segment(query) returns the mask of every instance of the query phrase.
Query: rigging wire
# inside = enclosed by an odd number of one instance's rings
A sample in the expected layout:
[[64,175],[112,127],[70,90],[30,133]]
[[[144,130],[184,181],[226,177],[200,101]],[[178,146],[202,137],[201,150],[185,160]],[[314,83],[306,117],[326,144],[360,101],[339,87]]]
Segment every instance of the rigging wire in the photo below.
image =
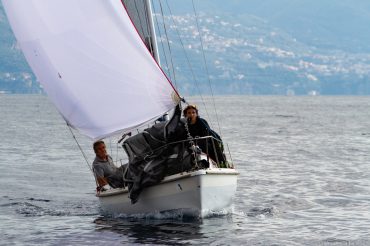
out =
[[83,156],[85,160],[87,165],[91,172],[93,172],[92,168],[89,163],[88,159],[85,153],[79,143],[75,135],[72,130],[71,126],[67,123],[68,128],[70,131],[77,145]]
[[182,40],[182,38],[177,27],[176,22],[173,17],[173,15],[170,7],[167,0],[165,1],[170,14],[170,18],[174,26],[177,36],[179,40],[184,54],[188,65],[191,72],[192,77],[194,81],[199,94],[203,105],[206,112],[207,117],[210,118],[209,115],[208,110],[201,92],[199,85],[199,81],[197,80],[192,66],[188,55],[186,51],[185,46]]
[[[79,149],[82,154],[89,169],[92,173],[94,177],[95,181],[95,182],[98,188],[100,186],[97,180],[97,177],[90,164],[89,163],[88,159],[86,155],[78,141],[75,135],[72,130],[71,126],[67,123],[68,128],[72,135],[72,136],[74,139]],[[118,149],[117,150],[118,152]]]
[[112,145],[112,141],[110,137],[109,139],[109,148],[111,153],[109,154],[112,156],[113,156],[112,152],[113,152],[112,148],[113,150]]
[[118,159],[119,151],[118,153],[119,145],[118,141],[117,140],[116,149],[116,163],[118,163],[119,157]]
[[[168,77],[171,78],[172,78],[171,72],[169,68],[169,64],[167,58],[167,56],[165,50],[164,44],[162,41],[160,42],[163,54],[163,55],[167,69],[166,70],[168,73]],[[162,37],[161,28],[160,28],[157,15],[156,14],[155,20],[158,32],[158,35],[161,39]],[[153,13],[155,13],[156,12],[154,3],[153,5],[152,3]],[[163,15],[162,14],[162,24],[164,21]],[[175,81],[174,81],[175,83],[177,82]]]
[[85,153],[79,143],[75,135],[72,130],[71,126],[67,123],[68,128],[72,135],[72,136],[74,139],[85,160],[87,165],[89,169],[92,173],[94,177],[96,185],[97,185],[98,188],[99,184],[97,180],[97,178],[92,168],[89,163],[88,159]]
[[[172,71],[173,79],[176,88],[178,88],[174,63],[172,57],[173,57],[172,52],[171,46],[169,40],[169,36],[167,30],[162,3],[163,1],[159,0],[160,11],[161,13],[164,33],[170,58],[170,63],[168,63],[167,56],[164,47],[164,43],[165,42],[161,41],[161,45],[164,52],[165,61],[168,68],[169,75],[171,75],[171,69]],[[195,16],[195,20],[197,29],[199,34],[199,39],[200,41],[204,64],[206,72],[209,87],[210,87],[212,101],[216,117],[219,132],[222,137],[221,128],[219,123],[219,119],[215,103],[213,89],[211,83],[210,78],[207,61],[206,60],[201,30],[199,26],[198,15],[196,11],[194,1],[192,0],[192,5]],[[206,112],[208,118],[210,118],[205,101],[200,90],[198,80],[197,80],[192,67],[177,27],[170,7],[167,0],[165,2],[170,13],[170,18],[174,24],[175,30],[178,37],[183,50],[192,75],[194,81],[200,96]],[[134,1],[134,5],[137,13],[139,17],[139,24],[144,36],[144,26],[140,17],[139,10],[138,11],[137,1]],[[163,34],[161,33],[157,18],[155,18],[160,38]],[[149,49],[151,50],[152,41],[149,37]],[[145,15],[145,21],[148,25],[148,21],[149,16]],[[153,8],[154,10],[154,4],[152,4]],[[147,24],[147,29],[149,27]]]
[[198,16],[195,7],[194,0],[192,0],[192,4],[195,16],[196,25],[198,30],[200,43],[201,45],[202,52],[204,65],[205,65],[205,71],[206,69],[208,83],[211,91],[212,100],[217,122],[219,132],[222,137],[221,127],[220,127],[218,115],[215,103],[213,89],[211,83],[210,78],[207,61],[206,60],[203,42],[202,38],[202,34],[201,30],[199,26]]
[[163,20],[163,24],[165,35],[167,42],[168,49],[169,51],[170,61],[171,61],[170,63],[172,70],[174,81],[176,88],[178,87],[177,85],[175,72],[174,63],[172,57],[172,52],[171,47],[169,41],[166,25],[164,19],[162,3],[162,1],[160,0],[159,3],[162,16]]

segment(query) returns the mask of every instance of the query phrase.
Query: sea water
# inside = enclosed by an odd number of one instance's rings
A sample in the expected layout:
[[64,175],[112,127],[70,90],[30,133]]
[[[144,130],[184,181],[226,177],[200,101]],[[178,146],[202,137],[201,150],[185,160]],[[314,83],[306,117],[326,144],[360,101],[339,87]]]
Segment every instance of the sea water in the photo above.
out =
[[[206,219],[188,218],[174,214],[132,218],[104,216],[100,213],[98,199],[94,196],[95,184],[89,165],[94,157],[91,147],[92,141],[76,133],[78,141],[86,156],[85,160],[63,119],[45,96],[25,95],[0,95],[0,245],[138,245],[142,244],[171,245],[193,244],[202,245],[370,245],[370,97],[326,97],[218,96],[214,98],[188,98],[189,102],[197,103],[202,117],[207,119],[222,136],[232,155],[232,160],[240,172],[232,213],[226,215],[216,214]],[[110,151],[112,156],[124,155],[122,149]],[[113,141],[107,145],[116,146]]]

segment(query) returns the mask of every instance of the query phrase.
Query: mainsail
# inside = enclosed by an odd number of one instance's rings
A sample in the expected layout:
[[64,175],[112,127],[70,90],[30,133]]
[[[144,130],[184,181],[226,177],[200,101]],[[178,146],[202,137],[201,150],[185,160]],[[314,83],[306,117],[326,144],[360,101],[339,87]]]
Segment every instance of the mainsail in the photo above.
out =
[[157,45],[155,31],[153,23],[151,7],[150,0],[122,0],[123,3],[126,9],[128,14],[145,44],[157,61],[159,62],[158,50]]
[[128,131],[157,117],[174,107],[178,101],[178,94],[149,52],[134,26],[120,0],[83,0],[73,1],[55,0],[50,1],[36,0],[2,0],[7,15],[15,35],[29,64],[48,95],[68,124],[82,133],[94,139],[103,138],[122,131]]

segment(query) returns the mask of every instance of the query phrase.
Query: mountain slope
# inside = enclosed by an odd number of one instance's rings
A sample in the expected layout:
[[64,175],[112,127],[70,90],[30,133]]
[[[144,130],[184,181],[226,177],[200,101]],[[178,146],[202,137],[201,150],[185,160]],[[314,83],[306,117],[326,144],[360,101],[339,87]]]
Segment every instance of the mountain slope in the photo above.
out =
[[11,30],[2,5],[0,1],[0,3],[0,72],[0,93],[41,93],[42,91],[39,84],[36,80],[31,70],[26,62],[24,57],[21,51],[17,46],[16,40]]
[[[160,47],[163,67],[179,88],[180,92],[186,95],[190,94],[211,93],[209,83],[213,88],[215,94],[292,94],[303,95],[312,93],[325,94],[343,94],[370,95],[370,34],[367,23],[370,23],[370,2],[359,0],[354,1],[344,0],[334,4],[332,0],[312,1],[288,0],[251,0],[247,1],[235,0],[228,1],[214,0],[195,1],[202,38],[200,40],[196,21],[190,0],[170,2],[173,18],[169,18],[170,14],[165,5],[164,10],[174,63],[176,78],[172,73],[172,65],[165,63],[170,61],[169,56],[165,57],[167,51],[166,44]],[[0,6],[0,92],[15,93],[40,93],[42,90],[25,61],[18,47],[7,22],[1,3]],[[202,46],[203,46],[206,60],[203,59]],[[166,36],[160,38],[166,41]],[[158,33],[164,34],[164,30]]]

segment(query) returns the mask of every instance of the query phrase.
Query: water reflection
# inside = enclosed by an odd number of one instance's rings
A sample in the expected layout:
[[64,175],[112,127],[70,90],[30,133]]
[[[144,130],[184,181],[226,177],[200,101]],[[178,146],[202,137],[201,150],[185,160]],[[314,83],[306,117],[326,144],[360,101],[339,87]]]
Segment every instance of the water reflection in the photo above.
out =
[[196,240],[198,240],[204,236],[202,232],[202,220],[195,218],[164,219],[142,218],[117,218],[97,217],[94,222],[96,225],[96,231],[104,234],[113,232],[117,236],[122,235],[126,239],[128,243],[153,244],[151,243],[160,244],[181,245],[190,244]]

